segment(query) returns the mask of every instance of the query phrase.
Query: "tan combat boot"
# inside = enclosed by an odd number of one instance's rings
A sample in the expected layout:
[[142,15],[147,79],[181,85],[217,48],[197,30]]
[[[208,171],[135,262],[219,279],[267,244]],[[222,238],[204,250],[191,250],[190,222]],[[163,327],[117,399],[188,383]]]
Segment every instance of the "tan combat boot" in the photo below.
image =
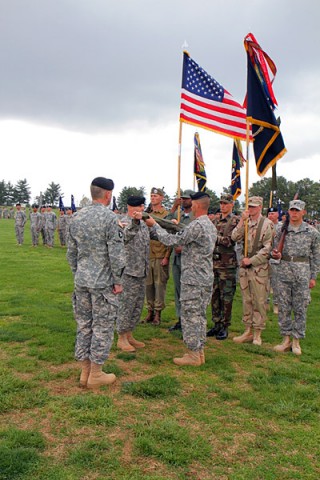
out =
[[275,346],[273,350],[280,353],[284,353],[290,351],[291,349],[292,344],[291,343],[290,336],[284,336],[283,340],[281,344]]
[[302,353],[299,341],[299,339],[293,338],[292,343],[292,352],[296,355],[301,355]]
[[234,337],[233,340],[234,342],[239,344],[244,343],[251,343],[253,340],[253,336],[251,327],[246,327],[245,332],[241,335],[237,337]]
[[275,304],[273,306],[273,313],[276,315],[278,315],[279,311],[278,313],[278,306],[279,305]]
[[253,345],[260,346],[262,345],[262,341],[261,336],[262,331],[259,329],[254,329],[253,338]]
[[126,352],[135,352],[135,350],[134,346],[130,344],[127,337],[127,333],[126,332],[124,333],[120,333],[118,334],[118,338],[117,347],[123,351]]
[[131,345],[135,348],[141,348],[145,347],[145,343],[141,342],[137,340],[133,337],[132,332],[127,332],[127,339],[130,345]]
[[117,377],[113,374],[107,374],[102,371],[102,369],[103,365],[99,364],[91,363],[91,369],[87,384],[87,388],[92,389],[96,389],[100,387],[101,386],[109,385],[115,382],[116,378]]
[[82,388],[86,388],[88,379],[90,373],[91,363],[89,359],[84,359],[86,360],[80,361],[81,367],[82,368],[80,377],[79,386]]
[[186,365],[195,366],[200,366],[202,363],[201,359],[200,352],[196,352],[189,350],[188,349],[188,353],[186,353],[183,357],[179,358],[174,358],[173,361],[176,365],[181,366],[188,366]]

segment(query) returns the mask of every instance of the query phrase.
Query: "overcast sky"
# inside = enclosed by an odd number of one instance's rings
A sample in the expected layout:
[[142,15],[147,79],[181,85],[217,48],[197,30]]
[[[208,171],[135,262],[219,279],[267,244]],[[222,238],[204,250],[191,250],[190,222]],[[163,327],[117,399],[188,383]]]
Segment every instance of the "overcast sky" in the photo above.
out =
[[[253,32],[262,47],[273,59],[278,69],[274,85],[283,136],[288,153],[278,162],[277,173],[293,181],[308,177],[315,181],[320,179],[319,135],[320,131],[320,75],[319,44],[320,2],[312,0],[196,0],[0,0],[0,53],[1,75],[0,104],[0,133],[1,179],[14,183],[26,177],[34,196],[45,190],[51,181],[60,184],[67,205],[72,192],[79,203],[83,195],[89,196],[89,185],[95,176],[105,176],[114,179],[116,196],[124,186],[146,187],[148,197],[151,186],[163,187],[172,196],[177,189],[177,168],[180,94],[182,61],[182,45],[186,40],[191,57],[228,90],[242,104],[246,89],[246,56],[242,41],[247,33]],[[232,139],[198,129],[205,161],[209,187],[218,194],[230,184]],[[196,128],[184,124],[182,131],[182,159],[181,188],[193,188],[193,138]],[[258,180],[251,151],[249,166],[250,184]]]

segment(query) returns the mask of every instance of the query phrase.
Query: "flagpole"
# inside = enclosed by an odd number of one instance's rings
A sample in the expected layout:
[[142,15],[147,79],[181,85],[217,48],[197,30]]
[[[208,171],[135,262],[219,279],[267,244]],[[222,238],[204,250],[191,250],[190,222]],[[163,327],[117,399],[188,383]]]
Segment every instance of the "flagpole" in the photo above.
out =
[[[179,136],[178,155],[178,175],[177,194],[178,198],[180,198],[181,190],[181,155],[182,135],[182,123],[180,119],[179,124]],[[178,217],[177,219],[179,223],[180,221],[181,211],[180,204],[177,211],[177,215]]]
[[[246,126],[246,175],[245,196],[245,210],[248,210],[248,201],[249,179],[249,155],[250,133],[250,123],[247,119]],[[248,219],[246,219],[244,226],[244,257],[247,257],[248,253]]]

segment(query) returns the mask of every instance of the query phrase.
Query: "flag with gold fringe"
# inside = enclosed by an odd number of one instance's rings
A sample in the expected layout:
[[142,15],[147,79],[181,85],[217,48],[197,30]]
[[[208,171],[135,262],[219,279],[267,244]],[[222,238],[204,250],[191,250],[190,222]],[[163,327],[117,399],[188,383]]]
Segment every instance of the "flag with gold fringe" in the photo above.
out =
[[204,161],[203,159],[201,147],[199,134],[196,132],[194,136],[194,175],[197,182],[198,187],[198,191],[204,192],[206,190],[206,186],[207,180]]
[[236,200],[240,195],[242,191],[241,186],[241,176],[240,169],[244,164],[245,160],[243,155],[241,143],[237,138],[234,141],[232,159],[231,185],[231,194],[233,195],[233,199]]

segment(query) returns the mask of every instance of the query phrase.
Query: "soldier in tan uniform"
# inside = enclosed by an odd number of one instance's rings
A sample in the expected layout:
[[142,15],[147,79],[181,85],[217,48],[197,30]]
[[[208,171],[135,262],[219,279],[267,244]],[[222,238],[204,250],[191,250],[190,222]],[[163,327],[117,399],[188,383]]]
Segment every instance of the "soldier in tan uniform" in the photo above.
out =
[[[161,321],[161,312],[165,307],[165,301],[166,287],[169,276],[169,265],[171,250],[158,240],[150,240],[150,257],[149,272],[146,281],[146,297],[148,312],[145,321],[154,325],[159,325]],[[151,190],[151,199],[152,215],[162,218],[166,217],[169,213],[162,205],[164,194],[162,189],[153,187]]]
[[238,242],[242,241],[245,236],[245,220],[248,220],[248,249],[247,256],[242,258],[240,265],[239,277],[243,303],[243,322],[245,326],[245,332],[241,335],[232,339],[237,343],[253,342],[254,345],[262,345],[261,332],[265,329],[266,319],[266,302],[268,293],[269,273],[269,255],[271,251],[274,233],[273,223],[261,214],[263,201],[262,197],[254,196],[249,198],[248,203],[248,210],[244,211],[238,224],[232,232],[231,237],[233,241]]

